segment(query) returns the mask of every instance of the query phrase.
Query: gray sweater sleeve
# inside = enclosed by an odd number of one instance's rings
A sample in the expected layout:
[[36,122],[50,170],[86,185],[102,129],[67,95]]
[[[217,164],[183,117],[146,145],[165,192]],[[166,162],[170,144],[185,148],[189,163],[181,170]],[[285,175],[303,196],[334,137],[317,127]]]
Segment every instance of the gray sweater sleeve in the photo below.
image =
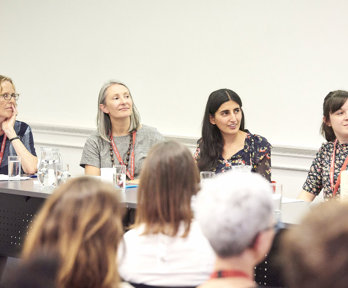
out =
[[91,135],[87,140],[84,146],[80,164],[81,167],[85,168],[85,165],[96,166],[94,167],[101,168],[100,147],[100,141],[96,135]]

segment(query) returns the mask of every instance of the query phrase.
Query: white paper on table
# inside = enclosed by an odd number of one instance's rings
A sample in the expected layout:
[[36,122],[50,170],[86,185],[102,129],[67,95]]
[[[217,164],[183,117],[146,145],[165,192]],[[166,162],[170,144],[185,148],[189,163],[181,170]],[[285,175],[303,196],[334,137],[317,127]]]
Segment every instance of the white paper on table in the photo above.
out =
[[[5,174],[0,174],[0,181],[7,181],[9,180],[9,176]],[[16,179],[16,181],[19,180],[25,180],[30,179],[30,177],[24,176],[23,176],[18,179]]]

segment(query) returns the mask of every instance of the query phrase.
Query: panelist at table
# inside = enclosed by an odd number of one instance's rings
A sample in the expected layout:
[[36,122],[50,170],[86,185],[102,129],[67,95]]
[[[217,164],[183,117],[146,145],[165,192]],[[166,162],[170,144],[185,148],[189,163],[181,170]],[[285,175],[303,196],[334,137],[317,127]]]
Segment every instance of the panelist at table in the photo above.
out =
[[97,176],[101,174],[101,168],[108,168],[113,167],[118,164],[124,164],[127,168],[127,179],[130,180],[136,179],[140,172],[142,164],[148,152],[153,145],[164,140],[164,138],[155,128],[140,124],[140,117],[128,87],[123,83],[115,81],[108,81],[101,89],[99,93],[98,104],[97,127],[97,132],[89,137],[85,144],[80,164],[85,170],[85,175],[95,175]]
[[17,155],[21,157],[21,165],[24,172],[28,174],[34,174],[37,170],[37,160],[32,131],[29,125],[23,122],[15,120],[18,113],[17,108],[17,101],[20,95],[16,93],[15,87],[11,78],[1,75],[0,76],[0,141],[1,145],[0,156],[0,174],[8,174],[8,156],[12,156]]
[[229,89],[221,89],[211,93],[207,102],[202,125],[202,137],[198,140],[198,144],[194,156],[197,162],[200,171],[213,171],[217,173],[225,172],[235,166],[245,165],[251,166],[251,170],[260,174],[265,177],[268,181],[271,181],[271,146],[267,139],[263,137],[249,132],[245,127],[245,117],[242,108],[242,102],[240,97],[233,91]]
[[325,98],[323,105],[323,118],[321,128],[322,135],[326,138],[327,142],[323,144],[317,153],[315,158],[311,166],[306,180],[303,186],[303,189],[299,196],[300,199],[307,201],[311,201],[323,190],[324,195],[323,195],[326,200],[340,196],[340,186],[341,178],[340,174],[342,171],[347,169],[348,158],[348,91],[339,90],[330,92]]

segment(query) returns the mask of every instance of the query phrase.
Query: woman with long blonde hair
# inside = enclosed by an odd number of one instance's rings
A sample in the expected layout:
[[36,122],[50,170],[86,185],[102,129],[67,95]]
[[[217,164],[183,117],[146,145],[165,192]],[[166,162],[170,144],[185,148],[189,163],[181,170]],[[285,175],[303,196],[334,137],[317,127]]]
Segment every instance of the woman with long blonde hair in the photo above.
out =
[[57,287],[89,287],[100,288],[119,287],[119,279],[117,268],[116,259],[118,244],[123,234],[123,229],[121,221],[122,209],[117,191],[111,186],[91,177],[79,177],[71,180],[58,188],[47,200],[36,218],[25,242],[23,252],[23,258],[27,259],[39,252],[49,255],[56,254],[60,262],[56,278]]

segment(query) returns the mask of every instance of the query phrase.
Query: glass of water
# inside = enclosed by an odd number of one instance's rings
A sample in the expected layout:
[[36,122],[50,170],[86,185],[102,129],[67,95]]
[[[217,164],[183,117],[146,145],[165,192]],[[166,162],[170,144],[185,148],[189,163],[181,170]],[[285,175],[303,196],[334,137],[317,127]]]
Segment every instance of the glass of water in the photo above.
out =
[[21,157],[19,156],[9,156],[8,159],[8,180],[20,180],[21,174]]
[[273,200],[274,212],[275,220],[277,221],[281,221],[281,211],[282,193],[282,184],[277,183],[273,181],[272,182],[271,184],[272,188],[272,196]]
[[125,200],[126,181],[126,166],[124,165],[115,165],[115,168],[113,176],[113,182],[115,187],[121,191],[121,196],[122,200]]

